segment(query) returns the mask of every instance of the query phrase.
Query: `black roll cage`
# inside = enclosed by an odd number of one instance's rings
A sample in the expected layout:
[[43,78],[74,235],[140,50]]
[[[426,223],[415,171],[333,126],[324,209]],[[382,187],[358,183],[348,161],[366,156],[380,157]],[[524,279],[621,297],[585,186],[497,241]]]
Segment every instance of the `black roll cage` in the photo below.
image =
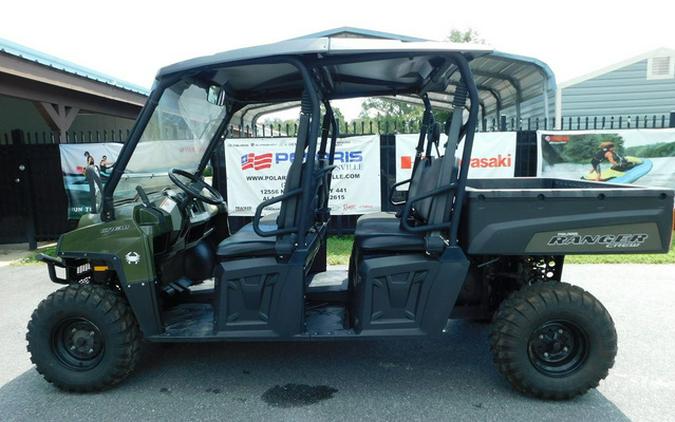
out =
[[[308,138],[310,142],[307,160],[313,164],[317,151],[316,141],[319,130],[320,103],[324,104],[326,108],[319,152],[325,154],[328,124],[332,127],[329,166],[333,166],[335,147],[338,130],[330,103],[331,99],[359,97],[358,91],[333,96],[328,90],[334,85],[324,66],[341,63],[360,62],[406,57],[421,53],[400,51],[396,52],[351,54],[334,56],[280,56],[236,61],[217,65],[211,64],[157,78],[148,99],[133,127],[129,137],[120,153],[110,178],[103,191],[102,221],[114,220],[113,194],[149,120],[157,106],[164,89],[185,77],[211,69],[258,64],[274,64],[287,63],[297,68],[302,78],[304,89],[311,103],[312,117]],[[479,106],[478,91],[465,55],[459,52],[435,53],[439,56],[444,56],[456,65],[461,77],[460,83],[464,85],[470,101],[468,121],[461,127],[460,134],[465,136],[462,159],[458,176],[449,184],[438,187],[429,193],[410,199],[406,211],[416,202],[422,199],[449,191],[455,192],[452,216],[450,222],[424,226],[422,230],[449,229],[449,244],[454,247],[457,243],[457,236],[468,171]],[[246,101],[235,100],[227,104],[226,115],[209,143],[195,174],[200,177],[217,147],[225,140],[228,125],[234,113],[249,104],[265,100],[251,95]],[[425,119],[428,119],[430,104],[426,91],[436,71],[420,83],[416,93],[421,94],[425,107]],[[368,92],[369,96],[404,94],[413,91],[390,85],[380,92]],[[423,137],[421,133],[414,160],[417,164],[422,153]],[[310,185],[312,175],[310,171],[303,173],[303,188]],[[297,97],[280,97],[274,99],[279,102],[298,101]],[[277,202],[297,193],[295,189],[277,198]],[[312,199],[307,195],[303,195],[302,208]],[[304,221],[309,216],[303,215],[299,227],[304,227]],[[449,75],[444,82],[445,87],[451,83]],[[420,231],[420,227],[405,227],[414,231]],[[254,225],[260,218],[257,212]],[[298,233],[298,237],[304,238],[304,233]],[[264,232],[267,237],[270,232]],[[423,125],[425,133],[427,128]]]

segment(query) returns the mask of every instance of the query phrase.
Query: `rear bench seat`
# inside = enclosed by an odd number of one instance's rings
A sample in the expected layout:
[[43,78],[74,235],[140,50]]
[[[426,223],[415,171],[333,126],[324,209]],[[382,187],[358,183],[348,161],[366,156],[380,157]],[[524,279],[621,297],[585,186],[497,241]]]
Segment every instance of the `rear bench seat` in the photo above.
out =
[[[412,233],[403,229],[400,218],[394,213],[381,212],[361,216],[357,221],[355,232],[356,245],[362,253],[401,251],[425,251],[425,233]],[[408,195],[408,200],[431,191],[436,185],[442,162],[441,158],[427,157],[419,163],[412,178]],[[433,198],[429,197],[417,202],[412,213],[413,221],[425,225],[430,214]]]

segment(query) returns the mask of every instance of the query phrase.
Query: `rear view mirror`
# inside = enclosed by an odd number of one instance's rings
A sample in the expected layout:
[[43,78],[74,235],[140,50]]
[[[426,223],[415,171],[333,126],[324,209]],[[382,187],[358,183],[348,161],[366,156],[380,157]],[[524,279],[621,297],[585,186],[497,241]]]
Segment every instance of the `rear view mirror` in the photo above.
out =
[[219,106],[223,106],[225,103],[225,93],[224,89],[220,86],[216,85],[212,85],[208,87],[207,97],[207,101],[212,104],[218,105]]

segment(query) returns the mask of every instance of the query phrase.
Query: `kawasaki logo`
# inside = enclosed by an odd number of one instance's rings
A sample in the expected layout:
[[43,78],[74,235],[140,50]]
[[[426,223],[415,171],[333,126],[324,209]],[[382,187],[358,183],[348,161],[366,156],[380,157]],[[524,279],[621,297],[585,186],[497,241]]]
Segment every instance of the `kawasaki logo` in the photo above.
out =
[[[504,155],[500,154],[492,157],[470,158],[470,168],[509,168],[513,166],[513,160],[511,154]],[[400,156],[400,163],[401,169],[411,169],[413,161],[411,156]],[[461,166],[461,160],[458,160],[458,161]]]
[[608,248],[636,248],[641,246],[648,239],[648,235],[643,233],[639,234],[619,234],[615,235],[611,234],[601,235],[581,235],[577,233],[558,233],[548,241],[548,246],[572,246],[595,245],[603,245]]
[[[471,168],[508,168],[513,166],[513,162],[511,154],[506,155],[498,154],[497,156],[489,157],[475,158],[471,158],[469,164]],[[461,160],[459,160],[460,166],[461,164]]]

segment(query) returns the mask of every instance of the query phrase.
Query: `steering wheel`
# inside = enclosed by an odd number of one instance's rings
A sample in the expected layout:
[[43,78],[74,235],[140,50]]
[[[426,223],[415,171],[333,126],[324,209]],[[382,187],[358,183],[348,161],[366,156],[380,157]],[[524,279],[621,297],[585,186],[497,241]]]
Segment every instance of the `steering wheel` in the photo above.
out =
[[[177,186],[190,196],[212,205],[219,205],[224,203],[224,199],[220,193],[216,189],[209,185],[202,179],[191,173],[181,169],[173,168],[169,171],[168,175],[171,181]],[[178,176],[184,177],[190,180],[189,185],[180,180]],[[205,188],[209,194],[208,196],[201,193]]]

